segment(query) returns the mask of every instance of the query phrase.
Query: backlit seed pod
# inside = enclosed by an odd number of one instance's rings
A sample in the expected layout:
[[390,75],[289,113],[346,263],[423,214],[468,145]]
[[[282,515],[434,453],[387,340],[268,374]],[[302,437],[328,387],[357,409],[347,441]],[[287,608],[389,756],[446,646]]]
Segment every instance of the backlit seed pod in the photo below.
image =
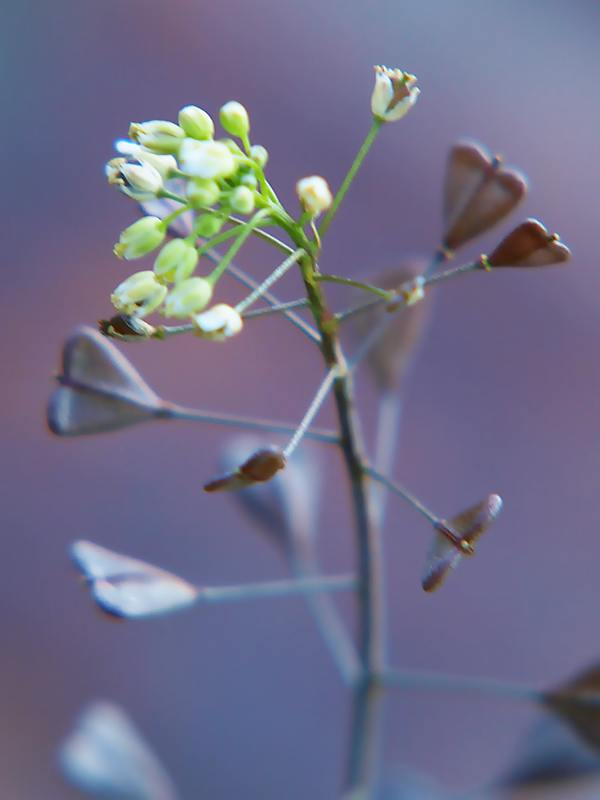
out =
[[162,154],[177,154],[185,135],[184,131],[178,124],[163,120],[152,120],[140,123],[131,123],[129,130],[129,138],[135,142],[142,145],[153,153]]
[[132,275],[116,287],[110,298],[112,303],[117,310],[125,314],[142,317],[153,312],[161,305],[167,294],[167,288],[157,281],[156,275],[151,271],[141,271]]
[[190,105],[183,108],[179,111],[178,120],[180,127],[184,130],[186,135],[194,139],[203,140],[213,139],[214,131],[214,124],[209,114],[195,105]]
[[443,246],[451,251],[459,248],[472,239],[493,227],[511,212],[525,196],[527,189],[526,178],[516,170],[503,167],[500,157],[492,157],[484,147],[474,142],[465,141],[455,144],[449,153],[444,188],[444,204],[443,211],[444,225]]
[[114,252],[120,259],[133,260],[142,257],[158,247],[164,239],[166,233],[164,225],[158,217],[150,216],[145,216],[123,230],[120,236],[119,241],[114,247]]
[[230,101],[221,107],[219,114],[220,121],[223,128],[230,134],[237,137],[242,138],[248,135],[250,128],[249,117],[246,108],[240,103],[236,101]]
[[551,265],[565,262],[569,260],[571,255],[569,248],[561,242],[557,234],[550,234],[542,223],[534,219],[528,219],[506,236],[489,256],[482,258],[482,265],[496,268],[501,267],[534,267]]
[[50,431],[59,436],[72,436],[87,435],[112,431],[160,417],[164,408],[164,403],[146,383],[137,371],[115,346],[97,331],[85,327],[76,330],[66,341],[62,355],[62,372],[57,379],[60,385],[51,396],[47,412],[47,420]]
[[241,316],[237,310],[226,304],[218,304],[213,307],[194,317],[193,321],[197,329],[197,334],[203,338],[209,339],[215,341],[224,341],[241,332],[243,325],[243,321]]
[[186,196],[189,203],[195,208],[212,207],[218,202],[221,193],[217,181],[197,178],[187,182],[186,192]]
[[429,553],[422,581],[422,586],[425,591],[430,592],[434,591],[442,585],[450,571],[457,566],[464,556],[474,555],[476,542],[498,516],[502,508],[502,500],[497,494],[491,494],[483,501],[452,518],[449,522],[441,521],[436,525],[433,543]]
[[333,199],[330,189],[325,179],[319,176],[307,176],[296,183],[296,191],[302,208],[314,218],[330,207]]
[[269,155],[267,150],[264,146],[260,145],[252,145],[250,152],[250,156],[261,168],[265,167],[268,161]]
[[154,263],[154,272],[161,282],[173,282],[178,283],[190,277],[195,270],[198,260],[198,252],[194,245],[182,239],[177,238],[172,240],[163,246]]
[[246,186],[238,186],[232,191],[229,199],[232,210],[237,213],[247,215],[253,212],[255,205],[255,196],[253,191]]
[[208,179],[225,178],[233,174],[236,168],[235,160],[229,149],[223,143],[212,141],[202,141],[186,138],[181,146],[179,160],[182,171],[191,176]]
[[285,467],[286,460],[282,451],[274,447],[259,449],[239,467],[234,471],[207,483],[203,488],[207,492],[237,490],[258,483],[263,483],[270,480],[281,470]]
[[157,329],[145,321],[134,316],[126,314],[118,314],[107,320],[99,320],[99,329],[103,335],[125,341],[141,341],[153,337],[157,333]]
[[164,315],[168,317],[181,318],[187,318],[197,313],[207,306],[212,296],[213,290],[211,283],[204,278],[198,277],[191,277],[179,283],[169,292],[164,305]]
[[417,77],[398,69],[391,69],[384,66],[375,66],[375,84],[371,99],[371,109],[374,117],[381,122],[391,122],[401,119],[415,103],[421,91],[416,86]]

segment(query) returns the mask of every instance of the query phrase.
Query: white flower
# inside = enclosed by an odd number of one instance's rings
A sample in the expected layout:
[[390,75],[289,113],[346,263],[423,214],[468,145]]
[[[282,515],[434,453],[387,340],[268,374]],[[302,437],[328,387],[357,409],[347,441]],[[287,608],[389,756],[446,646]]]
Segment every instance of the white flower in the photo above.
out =
[[164,311],[165,316],[180,318],[185,318],[191,316],[205,308],[212,296],[213,288],[210,282],[204,278],[198,277],[192,277],[184,280],[177,284],[174,289],[170,292],[166,300]]
[[212,141],[200,141],[188,138],[183,141],[179,154],[181,169],[186,173],[193,176],[207,179],[224,178],[232,174],[236,168],[234,157],[228,148],[223,143]]
[[153,250],[161,244],[165,236],[166,228],[162,220],[153,216],[145,216],[123,230],[118,243],[114,246],[114,251],[117,256],[129,260],[140,258]]
[[170,177],[177,168],[177,162],[174,156],[170,155],[160,155],[147,150],[139,144],[128,140],[122,139],[115,142],[115,149],[120,153],[142,163],[147,163],[153,166],[159,173],[164,180]]
[[403,117],[415,103],[421,91],[415,85],[417,80],[415,76],[398,69],[391,69],[384,66],[375,66],[376,79],[371,99],[371,107],[374,117],[383,122],[395,121]]
[[155,275],[152,271],[142,271],[132,275],[118,286],[111,295],[111,301],[117,310],[128,315],[141,316],[151,313],[157,309],[163,301],[167,293],[167,288],[158,282]]
[[198,336],[216,341],[224,341],[240,332],[243,327],[243,321],[241,316],[237,310],[226,304],[217,304],[208,310],[195,316],[193,320],[198,329]]
[[296,191],[302,206],[312,217],[315,217],[330,207],[333,199],[330,189],[325,179],[319,176],[310,176],[302,179],[296,184]]

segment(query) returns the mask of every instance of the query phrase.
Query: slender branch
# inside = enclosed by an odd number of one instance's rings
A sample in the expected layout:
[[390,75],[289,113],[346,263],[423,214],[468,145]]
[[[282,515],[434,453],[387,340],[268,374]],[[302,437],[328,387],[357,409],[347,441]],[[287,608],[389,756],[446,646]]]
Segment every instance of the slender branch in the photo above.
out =
[[327,282],[361,289],[364,291],[369,292],[389,302],[393,299],[394,293],[388,290],[382,289],[371,284],[337,275],[327,274],[320,274],[315,276],[315,279],[321,282]]
[[440,522],[440,519],[432,512],[406,488],[369,466],[365,466],[365,473],[392,492],[408,502],[415,510],[424,516],[434,525]]
[[291,439],[283,451],[284,457],[289,458],[300,442],[306,433],[310,424],[320,409],[331,388],[331,386],[337,375],[338,371],[336,367],[332,367],[323,380],[302,420],[293,435]]
[[282,303],[273,306],[269,306],[245,312],[242,315],[245,320],[277,313],[281,313],[294,308],[300,308],[305,307],[309,304],[306,298],[299,298],[299,299]]
[[[379,401],[374,461],[374,467],[378,474],[388,475],[392,473],[398,444],[398,437],[402,416],[402,402],[399,391],[388,388],[382,391]],[[383,483],[376,482],[372,489],[372,497],[375,519],[380,528],[384,524],[389,493]]]
[[356,589],[357,579],[351,575],[334,575],[295,579],[287,579],[276,581],[217,587],[205,587],[200,589],[197,602],[206,604],[241,601],[253,599],[292,596],[308,594],[315,592],[329,592],[346,591]]
[[[187,408],[174,404],[165,403],[158,415],[161,419],[170,419],[201,422],[229,427],[242,428],[250,430],[265,431],[272,433],[290,434],[295,435],[298,426],[267,420],[257,419],[240,416],[209,412]],[[318,429],[307,428],[304,432],[305,436],[313,440],[329,444],[339,444],[339,438],[334,432]]]
[[453,258],[453,253],[444,247],[439,247],[435,252],[423,274],[427,279],[433,275],[440,265]]
[[542,702],[545,696],[545,692],[526,686],[484,678],[448,675],[441,673],[436,673],[401,671],[388,671],[380,677],[382,684],[387,687],[416,689],[426,691],[434,690],[441,691],[462,691],[472,693],[498,695],[515,699]]
[[227,252],[221,259],[211,274],[206,278],[214,285],[227,269],[234,258],[245,242],[256,228],[260,222],[270,215],[268,209],[261,209],[242,227],[241,232],[236,240],[231,246]]
[[321,223],[319,230],[321,237],[326,233],[336,213],[364,159],[369,151],[380,129],[382,124],[381,120],[374,119],[371,127],[336,195],[329,210]]
[[297,262],[305,252],[301,247],[295,251],[276,268],[255,290],[236,306],[236,310],[241,314],[257,300]]

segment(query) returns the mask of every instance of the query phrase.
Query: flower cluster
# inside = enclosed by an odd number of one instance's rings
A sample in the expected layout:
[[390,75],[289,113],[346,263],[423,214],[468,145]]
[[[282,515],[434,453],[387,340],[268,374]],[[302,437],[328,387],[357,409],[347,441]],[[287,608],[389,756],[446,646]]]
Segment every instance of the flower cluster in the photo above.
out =
[[[130,124],[128,139],[116,141],[119,156],[109,161],[105,169],[108,182],[139,203],[147,214],[122,231],[113,252],[121,259],[135,260],[157,251],[153,268],[135,273],[119,284],[111,295],[112,304],[121,314],[140,319],[158,310],[166,317],[194,320],[199,335],[218,340],[226,338],[241,330],[241,316],[232,308],[221,303],[203,314],[209,304],[221,271],[215,270],[204,275],[195,275],[206,243],[220,236],[223,241],[230,233],[222,230],[227,222],[240,223],[232,215],[248,216],[265,205],[268,188],[264,174],[269,152],[263,147],[249,143],[250,123],[247,111],[239,102],[231,101],[222,106],[218,117],[227,137],[215,139],[215,125],[209,114],[198,106],[186,106],[179,111],[177,123],[162,119]],[[171,238],[174,221],[186,214],[186,227],[179,226],[177,238]]]

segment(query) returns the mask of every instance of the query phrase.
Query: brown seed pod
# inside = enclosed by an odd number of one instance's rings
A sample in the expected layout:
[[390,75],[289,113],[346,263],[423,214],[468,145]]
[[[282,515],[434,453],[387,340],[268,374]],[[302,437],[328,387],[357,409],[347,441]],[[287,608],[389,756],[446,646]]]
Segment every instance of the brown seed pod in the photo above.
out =
[[442,521],[435,526],[434,539],[428,557],[422,579],[422,587],[427,592],[433,592],[441,586],[451,570],[457,566],[464,556],[473,555],[476,542],[498,516],[502,508],[502,500],[497,494],[490,494],[485,500],[456,515],[448,522]]
[[561,242],[558,234],[550,234],[543,224],[537,220],[529,218],[507,235],[485,260],[489,266],[496,268],[503,267],[535,267],[563,263],[569,260],[571,256],[569,248]]
[[118,314],[107,320],[99,320],[99,329],[102,334],[106,336],[126,341],[139,341],[150,338],[156,334],[157,329],[153,326],[143,320],[130,315],[122,314]]
[[236,490],[258,483],[264,483],[274,477],[276,473],[285,467],[286,460],[282,451],[274,447],[260,449],[253,454],[241,465],[235,470],[204,485],[204,490],[208,492]]
[[449,154],[444,189],[443,219],[444,225],[443,245],[450,250],[455,250],[497,224],[514,209],[527,193],[527,182],[524,176],[515,169],[502,167],[501,158],[492,156],[482,145],[469,141],[462,141],[453,146]]
[[163,402],[145,382],[128,360],[100,332],[84,327],[75,331],[66,342],[63,350],[62,365],[63,372],[58,378],[60,385],[51,396],[47,411],[47,421],[51,431],[60,436],[85,435],[115,430],[154,418],[160,414],[164,406]]
[[596,751],[600,750],[600,664],[595,664],[578,675],[555,689],[544,694],[543,703],[564,722],[571,727],[579,737]]

